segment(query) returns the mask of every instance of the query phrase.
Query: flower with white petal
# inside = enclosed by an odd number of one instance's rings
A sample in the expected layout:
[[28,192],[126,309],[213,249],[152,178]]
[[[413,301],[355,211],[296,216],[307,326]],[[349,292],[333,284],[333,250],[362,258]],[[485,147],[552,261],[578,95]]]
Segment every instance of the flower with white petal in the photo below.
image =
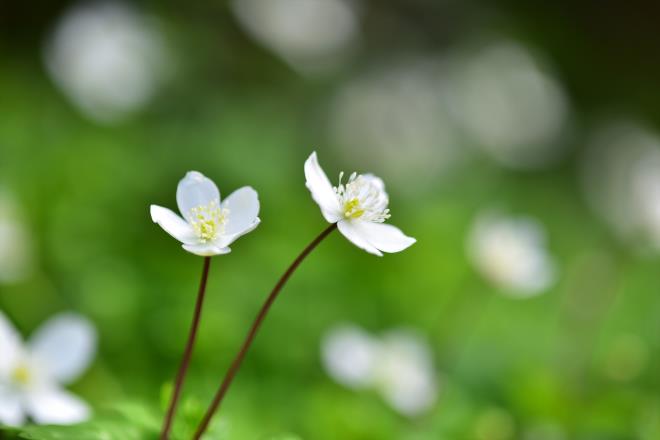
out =
[[660,251],[660,134],[639,122],[622,120],[603,123],[592,135],[582,162],[583,168],[582,180],[587,199],[592,207],[608,224],[619,238],[639,250],[656,252]]
[[142,108],[153,98],[169,70],[170,53],[159,27],[153,18],[146,16],[127,2],[110,0],[99,2],[80,2],[67,11],[59,21],[44,48],[44,58],[47,70],[56,85],[84,115],[100,123],[113,123],[121,121]]
[[37,424],[74,424],[86,420],[90,414],[90,409],[86,403],[74,395],[63,389],[62,385],[69,384],[79,377],[90,364],[96,349],[96,333],[94,327],[83,317],[70,313],[63,313],[52,318],[38,329],[27,344],[23,344],[20,336],[5,316],[0,312],[0,425],[21,426],[28,417]]
[[239,23],[249,35],[279,56],[293,68],[304,75],[310,75],[330,73],[345,64],[355,50],[360,35],[358,9],[353,1],[341,0],[235,0],[230,2],[231,8]]
[[523,298],[538,294],[549,288],[556,280],[556,269],[554,260],[547,250],[545,233],[542,225],[532,218],[522,217],[508,217],[488,211],[477,218],[470,235],[467,246],[468,254],[473,263],[483,276],[511,296]]
[[445,59],[434,56],[411,57],[407,56],[392,63],[386,63],[355,77],[339,88],[329,106],[328,127],[333,143],[339,147],[339,153],[357,163],[369,163],[391,172],[387,178],[406,183],[399,188],[412,193],[431,182],[458,169],[471,153],[461,143],[458,129],[448,104],[453,93],[450,73]]
[[333,187],[318,162],[317,156],[315,152],[309,156],[304,167],[307,187],[310,191],[313,198],[320,207],[323,216],[330,223],[336,223],[339,230],[347,239],[357,246],[375,255],[382,256],[382,252],[390,253],[399,252],[414,244],[416,240],[403,234],[401,230],[391,225],[383,224],[391,216],[388,208],[389,198],[382,180],[371,174],[363,174],[352,173],[346,183],[342,183],[343,173],[340,173],[338,186]]
[[431,352],[426,341],[414,331],[398,329],[390,331],[380,338],[376,338],[357,326],[344,324],[330,329],[321,342],[321,358],[326,371],[337,382],[351,389],[375,389],[394,410],[408,417],[414,417],[425,413],[436,403],[438,395],[438,383]]
[[438,386],[431,353],[427,343],[417,332],[406,329],[398,329],[387,332],[382,339],[376,365],[376,387],[390,406],[403,415],[411,417],[420,415],[429,410],[437,401],[438,393]]
[[355,389],[364,388],[371,385],[374,379],[374,372],[379,343],[375,338],[357,326],[347,324],[338,326],[328,331],[321,343],[321,352],[323,364],[328,374],[337,382],[347,387]]
[[544,167],[561,159],[565,151],[564,137],[570,132],[571,118],[570,104],[562,85],[543,64],[536,54],[515,41],[500,41],[491,43],[474,51],[459,52],[451,61],[453,73],[447,101],[457,123],[462,129],[469,143],[476,146],[501,165],[517,169],[536,169]]
[[178,185],[176,197],[179,210],[183,218],[166,208],[152,204],[150,209],[152,220],[172,236],[183,243],[182,247],[187,251],[200,256],[209,256],[230,253],[229,245],[241,236],[255,229],[260,222],[258,215],[260,207],[257,192],[247,185],[235,191],[221,202],[219,190],[213,181],[196,171],[189,171]]

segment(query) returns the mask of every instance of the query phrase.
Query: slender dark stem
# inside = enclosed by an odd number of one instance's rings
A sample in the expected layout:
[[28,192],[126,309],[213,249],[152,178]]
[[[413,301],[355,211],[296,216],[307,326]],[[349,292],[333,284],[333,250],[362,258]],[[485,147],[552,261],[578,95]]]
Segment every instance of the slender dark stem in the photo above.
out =
[[279,293],[290,277],[302,262],[322,240],[337,228],[336,224],[332,224],[310,243],[293,262],[279,280],[267,298],[252,325],[240,349],[227,372],[211,404],[193,437],[194,440],[199,440],[208,427],[212,417],[219,407],[238,370],[270,308],[276,299]]
[[168,440],[175,412],[192,354],[200,321],[209,271],[211,257],[204,257],[204,262],[202,274],[192,322],[187,342],[176,378],[174,389],[168,409],[163,424],[160,437],[161,440]]

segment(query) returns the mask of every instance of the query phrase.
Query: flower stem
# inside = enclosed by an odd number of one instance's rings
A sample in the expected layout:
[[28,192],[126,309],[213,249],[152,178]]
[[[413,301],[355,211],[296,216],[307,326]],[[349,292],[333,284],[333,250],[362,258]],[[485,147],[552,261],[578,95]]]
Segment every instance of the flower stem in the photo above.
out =
[[204,258],[203,269],[196,303],[188,339],[177,375],[173,392],[169,406],[163,424],[160,437],[161,440],[168,440],[175,412],[192,354],[200,321],[209,271],[211,258],[208,256]]
[[305,248],[302,252],[293,262],[279,280],[271,292],[262,306],[251,327],[239,351],[235,357],[222,382],[211,404],[196,431],[193,437],[194,440],[199,440],[208,427],[212,417],[219,407],[238,370],[270,308],[276,299],[279,293],[290,277],[302,262],[314,249],[323,240],[332,232],[336,229],[337,224],[331,224]]

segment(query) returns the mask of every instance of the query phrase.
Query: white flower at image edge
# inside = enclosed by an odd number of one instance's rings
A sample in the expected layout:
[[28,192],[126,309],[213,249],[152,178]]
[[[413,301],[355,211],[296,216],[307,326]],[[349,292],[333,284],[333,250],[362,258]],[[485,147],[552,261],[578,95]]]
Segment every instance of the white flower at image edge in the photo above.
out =
[[329,223],[336,223],[339,230],[347,239],[357,246],[375,255],[382,256],[382,252],[390,253],[399,252],[414,244],[416,240],[403,234],[398,228],[383,223],[390,218],[388,206],[389,200],[383,181],[374,175],[353,173],[346,183],[342,183],[343,173],[340,173],[338,186],[333,187],[318,162],[317,156],[315,152],[310,155],[305,164],[304,168],[306,180],[306,185],[315,201],[319,206],[324,217]]
[[19,426],[25,423],[28,417],[37,424],[74,424],[86,420],[90,414],[89,406],[76,396],[63,389],[62,385],[66,385],[74,381],[86,370],[92,359],[96,349],[96,333],[93,326],[85,319],[75,314],[65,313],[53,317],[38,329],[27,344],[23,343],[19,334],[5,316],[0,311],[0,424]]
[[257,192],[249,186],[238,189],[221,202],[219,190],[213,181],[196,171],[189,171],[178,184],[176,196],[178,207],[183,218],[166,208],[152,204],[150,209],[152,220],[172,236],[183,243],[182,247],[187,251],[200,256],[209,256],[230,253],[229,245],[241,236],[255,229],[261,221],[258,217],[259,205]]

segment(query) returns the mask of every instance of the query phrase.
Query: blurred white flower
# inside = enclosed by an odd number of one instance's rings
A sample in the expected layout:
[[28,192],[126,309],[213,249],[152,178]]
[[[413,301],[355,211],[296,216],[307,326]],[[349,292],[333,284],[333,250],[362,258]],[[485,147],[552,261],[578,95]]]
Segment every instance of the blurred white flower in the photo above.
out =
[[47,69],[53,80],[62,91],[85,115],[99,122],[108,123],[120,120],[144,106],[155,93],[162,79],[167,57],[165,44],[154,23],[127,4],[109,1],[79,4],[75,6],[62,17],[45,46],[44,56]]
[[526,49],[518,43],[505,41],[491,44],[475,51],[460,53],[455,58],[450,103],[458,122],[475,144],[501,164],[514,168],[538,168],[554,161],[561,156],[562,137],[566,131],[569,120],[569,104],[561,85],[547,71],[543,70]]
[[337,382],[351,389],[373,389],[380,393],[388,404],[396,411],[408,417],[415,417],[429,410],[437,402],[438,386],[431,354],[427,344],[417,333],[407,330],[394,330],[387,333],[381,338],[375,338],[357,326],[343,324],[329,330],[321,342],[321,357],[326,371]]
[[376,378],[377,388],[389,404],[401,414],[412,417],[423,414],[431,408],[436,402],[438,393],[438,387],[431,353],[427,344],[421,336],[409,330],[394,330],[383,336],[376,365]]
[[406,182],[405,188],[414,185],[411,190],[416,191],[418,187],[427,185],[427,180],[435,178],[454,167],[464,158],[465,149],[461,147],[448,106],[449,76],[445,65],[439,57],[403,59],[392,65],[385,65],[352,80],[342,87],[331,102],[328,119],[330,136],[343,154],[358,163],[378,161],[378,166],[390,170],[391,177]]
[[528,297],[538,294],[547,289],[554,283],[556,276],[555,264],[546,247],[546,238],[542,225],[532,218],[524,217],[508,217],[492,212],[488,212],[478,216],[468,237],[467,252],[470,259],[480,273],[491,282],[508,294],[515,297]]
[[21,218],[18,207],[13,199],[7,192],[0,190],[0,283],[12,283],[17,282],[25,278],[32,269],[33,263],[32,243],[31,237],[29,232]]
[[620,238],[626,241],[660,250],[660,137],[656,134],[638,124],[630,122],[615,122],[606,125],[597,130],[592,136],[583,161],[583,181],[587,198],[591,205],[606,221]]
[[321,353],[324,367],[329,375],[337,382],[347,387],[356,389],[371,386],[374,380],[375,363],[378,352],[378,341],[359,327],[352,325],[341,325],[330,329],[321,341]]
[[232,9],[239,22],[251,36],[285,60],[291,67],[304,74],[314,74],[334,70],[348,58],[359,36],[359,25],[356,11],[352,3],[345,0],[233,0]]
[[198,172],[190,170],[178,184],[176,197],[179,210],[183,218],[166,208],[151,204],[150,211],[152,220],[172,236],[183,243],[182,247],[189,252],[202,256],[209,256],[230,253],[229,245],[242,236],[255,229],[261,221],[258,217],[260,205],[256,191],[248,186],[236,190],[221,203],[220,193],[214,182]]
[[370,174],[360,175],[353,173],[346,183],[342,183],[343,171],[339,176],[339,182],[337,187],[333,187],[318,162],[317,156],[315,152],[309,156],[304,166],[307,187],[310,191],[313,198],[319,206],[325,219],[330,223],[337,223],[338,229],[347,239],[360,248],[375,255],[382,256],[382,252],[390,253],[399,252],[414,244],[416,240],[403,234],[398,228],[383,223],[390,218],[388,206],[389,200],[383,181],[379,178]]
[[76,379],[88,368],[96,349],[96,333],[94,327],[85,319],[75,314],[67,313],[56,315],[40,327],[35,333],[28,344],[24,345],[20,336],[5,316],[0,311],[0,393],[0,423],[12,426],[18,426],[24,423],[28,416],[37,424],[72,424],[81,422],[89,417],[90,410],[86,403],[62,388]]

